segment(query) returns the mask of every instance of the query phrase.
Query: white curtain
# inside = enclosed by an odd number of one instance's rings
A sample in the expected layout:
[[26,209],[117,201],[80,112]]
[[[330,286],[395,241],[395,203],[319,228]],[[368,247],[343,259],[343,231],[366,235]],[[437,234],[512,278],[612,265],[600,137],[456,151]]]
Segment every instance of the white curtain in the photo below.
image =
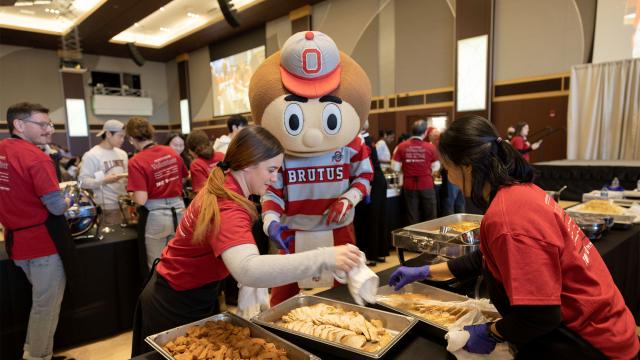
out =
[[567,149],[567,158],[574,160],[640,160],[640,58],[621,61],[606,63],[580,65],[572,67],[571,76],[567,126],[568,130]]

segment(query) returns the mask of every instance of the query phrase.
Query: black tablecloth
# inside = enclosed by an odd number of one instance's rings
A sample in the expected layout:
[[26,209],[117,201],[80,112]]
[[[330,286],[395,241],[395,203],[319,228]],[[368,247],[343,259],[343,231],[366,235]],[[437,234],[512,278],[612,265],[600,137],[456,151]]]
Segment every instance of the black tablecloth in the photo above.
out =
[[[117,228],[115,232],[105,235],[104,240],[94,240],[77,243],[77,258],[84,277],[77,279],[73,290],[65,292],[58,326],[55,337],[55,345],[57,349],[73,346],[114,335],[131,328],[134,308],[141,286],[137,268],[138,261],[135,228]],[[0,250],[0,359],[18,359],[22,354],[22,347],[25,337],[31,303],[31,292],[30,285],[21,269],[7,259],[3,243]]]
[[[640,225],[636,225],[627,231],[613,230],[594,243],[608,267],[616,284],[622,293],[628,306],[636,317],[636,324],[640,323]],[[411,360],[434,359],[450,359],[454,357],[446,351],[444,340],[422,332],[420,326],[415,326],[411,332],[383,358],[388,359]],[[345,302],[354,303],[346,286],[341,286],[319,293],[318,296]],[[439,285],[449,290],[468,295],[471,287],[453,283],[449,285]],[[163,359],[158,353],[150,352],[134,358],[134,360],[158,360]],[[380,278],[380,284],[386,284],[396,267],[377,273]],[[323,359],[334,359],[334,355],[321,353],[316,350],[310,351]],[[416,266],[423,262],[420,257],[407,261],[407,265]]]
[[557,190],[566,185],[567,189],[562,192],[561,196],[562,200],[581,201],[583,193],[587,193],[593,190],[601,189],[604,185],[609,185],[615,176],[618,178],[621,186],[627,189],[635,189],[640,178],[640,167],[624,166],[610,166],[546,165],[534,164],[536,172],[535,184],[546,190]]

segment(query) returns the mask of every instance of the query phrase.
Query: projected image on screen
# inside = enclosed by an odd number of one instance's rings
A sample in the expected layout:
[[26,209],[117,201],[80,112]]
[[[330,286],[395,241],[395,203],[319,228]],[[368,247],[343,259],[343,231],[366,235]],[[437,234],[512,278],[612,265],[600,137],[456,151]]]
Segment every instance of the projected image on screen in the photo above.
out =
[[253,73],[265,58],[265,47],[261,46],[256,48],[218,60],[212,61],[211,65],[213,86],[214,116],[233,114],[247,112],[250,110],[248,95],[248,90],[250,79]]
[[598,0],[595,31],[593,61],[595,63],[623,60],[633,58],[640,58],[640,0]]

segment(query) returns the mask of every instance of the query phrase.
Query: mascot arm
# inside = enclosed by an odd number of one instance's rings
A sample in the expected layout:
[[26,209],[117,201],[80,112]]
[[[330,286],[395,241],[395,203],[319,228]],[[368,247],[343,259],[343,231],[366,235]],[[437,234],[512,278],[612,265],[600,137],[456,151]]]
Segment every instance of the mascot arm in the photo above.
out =
[[370,193],[370,184],[373,177],[373,167],[369,155],[370,152],[368,147],[364,143],[360,137],[357,137],[348,145],[354,152],[350,160],[350,169],[351,183],[349,189],[339,197],[348,199],[353,206],[357,205],[362,199]]
[[285,210],[285,205],[284,186],[282,178],[282,169],[280,169],[275,183],[269,186],[265,194],[261,197],[263,227],[263,231],[268,235],[268,227],[272,221],[276,221],[280,222],[281,217]]

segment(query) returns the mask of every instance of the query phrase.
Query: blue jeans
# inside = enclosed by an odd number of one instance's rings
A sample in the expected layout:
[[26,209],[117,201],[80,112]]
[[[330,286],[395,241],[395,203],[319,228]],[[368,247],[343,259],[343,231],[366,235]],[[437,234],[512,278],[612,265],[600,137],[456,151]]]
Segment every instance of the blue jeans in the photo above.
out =
[[53,353],[53,340],[58,321],[59,314],[65,288],[66,280],[62,262],[58,254],[27,260],[14,260],[14,263],[22,269],[32,286],[32,305],[29,318],[26,340],[25,339],[23,358],[29,360],[50,360]]
[[171,210],[172,207],[176,209],[177,221],[179,223],[184,213],[185,208],[183,200],[180,196],[175,198],[150,199],[145,203],[145,207],[149,210],[145,231],[145,243],[148,269],[151,269],[154,260],[160,257],[162,251],[167,244],[175,235],[176,227],[174,227],[173,216]]
[[447,194],[448,194],[447,198],[443,202],[442,209],[443,215],[448,215],[458,213],[465,213],[465,199],[460,188],[454,185],[450,182],[448,182]]

